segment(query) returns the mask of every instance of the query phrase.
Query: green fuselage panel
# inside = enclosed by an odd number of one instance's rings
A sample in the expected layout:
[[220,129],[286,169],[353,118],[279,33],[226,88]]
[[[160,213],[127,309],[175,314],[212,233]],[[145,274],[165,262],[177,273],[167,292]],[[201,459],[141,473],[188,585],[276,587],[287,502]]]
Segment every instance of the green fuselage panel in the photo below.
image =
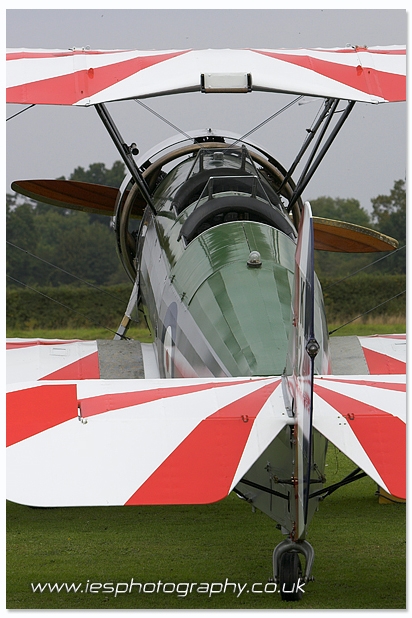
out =
[[[213,228],[200,235],[189,244],[172,270],[173,283],[202,333],[231,375],[280,375],[284,370],[291,316],[291,295],[295,244],[290,238],[270,226],[245,221],[225,224]],[[261,267],[250,267],[247,263],[251,251],[259,251],[261,258]]]

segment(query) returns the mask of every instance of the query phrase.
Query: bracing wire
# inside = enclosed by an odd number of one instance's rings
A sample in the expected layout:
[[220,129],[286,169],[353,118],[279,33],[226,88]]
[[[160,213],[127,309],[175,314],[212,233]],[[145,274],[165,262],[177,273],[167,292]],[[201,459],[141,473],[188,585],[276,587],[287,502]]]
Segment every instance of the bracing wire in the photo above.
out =
[[6,118],[6,123],[9,120],[14,118],[22,113],[35,106],[35,104],[32,104],[22,110],[19,111],[13,115],[8,118]]
[[235,144],[240,141],[242,141],[258,130],[266,124],[288,109],[294,105],[299,101],[305,97],[300,95],[276,112],[257,125],[239,138],[233,143]]
[[406,289],[401,292],[395,295],[381,303],[377,305],[371,309],[359,315],[333,330],[328,333],[330,335],[334,333],[345,326],[351,323],[357,319],[364,316],[387,303],[396,298],[406,293]]
[[[300,95],[276,112],[250,130],[238,139],[233,142],[232,146],[238,142],[242,141],[258,130],[262,127],[292,106],[299,102],[300,100],[304,98],[304,95]],[[167,124],[189,139],[193,138],[184,131],[175,125],[166,118],[148,106],[138,99],[134,99],[134,101],[153,114]]]
[[157,117],[187,138],[192,139],[190,135],[189,135],[184,131],[175,125],[166,118],[148,106],[138,99],[134,99],[134,101],[150,112]]
[[13,247],[42,262],[50,266],[55,269],[60,271],[88,286],[100,292],[109,296],[118,302],[122,302],[119,298],[107,291],[69,272],[62,268],[57,266],[38,256],[32,253],[27,250],[20,247],[11,242],[6,240],[6,243]]
[[352,273],[335,282],[334,282],[323,288],[323,291],[325,291],[332,287],[353,276],[373,265],[381,261],[382,260],[392,256],[393,255],[397,252],[405,248],[406,246],[407,245],[403,245],[403,246],[383,256]]
[[112,329],[99,323],[88,316],[62,303],[40,291],[9,275],[5,275],[10,279],[15,282],[32,291],[36,292],[47,299],[61,306],[70,311],[75,313],[88,320],[95,325],[121,337],[123,339],[129,340],[129,338],[125,336],[118,333]]
[[[341,279],[323,288],[323,291],[325,291],[337,284],[342,282],[351,277],[371,266],[390,256],[406,247],[404,244],[403,246],[387,254],[367,265],[363,267]],[[338,330],[351,323],[357,319],[364,316],[390,301],[406,293],[406,289],[381,303],[369,310],[359,315],[342,325],[333,330],[328,333],[330,335],[334,333]]]

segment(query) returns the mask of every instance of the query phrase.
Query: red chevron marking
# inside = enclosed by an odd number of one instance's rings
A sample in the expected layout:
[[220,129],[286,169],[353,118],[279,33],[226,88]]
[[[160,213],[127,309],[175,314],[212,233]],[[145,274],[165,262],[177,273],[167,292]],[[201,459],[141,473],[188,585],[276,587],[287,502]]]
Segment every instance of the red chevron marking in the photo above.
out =
[[244,449],[255,419],[263,406],[279,384],[279,380],[229,404],[200,423],[128,500],[126,505],[171,504],[203,504],[217,501],[227,496]]
[[406,424],[398,418],[379,409],[349,397],[324,388],[315,383],[314,388],[316,393],[346,418],[363,448],[386,485],[391,494],[400,498],[406,498]]

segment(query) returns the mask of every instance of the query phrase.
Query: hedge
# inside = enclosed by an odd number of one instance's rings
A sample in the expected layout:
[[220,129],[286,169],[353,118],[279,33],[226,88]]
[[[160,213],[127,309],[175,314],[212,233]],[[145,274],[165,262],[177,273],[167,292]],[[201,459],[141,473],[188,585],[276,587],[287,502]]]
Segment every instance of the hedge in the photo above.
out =
[[[131,291],[131,285],[124,284],[100,289],[85,287],[62,286],[58,287],[40,288],[36,291],[27,289],[12,288],[6,290],[6,306],[7,328],[24,330],[87,327],[97,325],[115,329],[122,319]],[[406,275],[384,275],[378,276],[360,275],[338,282],[332,279],[325,279],[321,281],[323,287],[326,312],[329,322],[353,318],[377,306],[374,311],[367,314],[374,317],[387,316],[406,316],[406,294],[402,294],[406,286]],[[401,295],[389,302],[384,302],[397,294]]]
[[99,288],[66,286],[37,288],[37,290],[16,288],[8,289],[6,293],[6,314],[7,328],[27,330],[36,329],[52,329],[101,326],[109,328],[116,328],[123,317],[131,292],[131,285],[124,284],[103,288]]
[[384,316],[406,317],[406,275],[357,275],[342,281],[324,278],[321,282],[323,290],[326,314],[329,323],[353,318],[366,312],[365,319],[370,316],[376,318]]

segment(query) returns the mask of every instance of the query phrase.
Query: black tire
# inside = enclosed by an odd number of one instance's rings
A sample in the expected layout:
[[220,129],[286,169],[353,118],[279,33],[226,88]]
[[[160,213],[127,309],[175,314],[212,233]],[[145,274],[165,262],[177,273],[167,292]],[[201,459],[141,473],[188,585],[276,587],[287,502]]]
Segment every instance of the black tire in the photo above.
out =
[[280,592],[282,600],[289,602],[299,601],[303,595],[303,591],[301,587],[303,579],[302,576],[302,568],[300,558],[297,552],[290,551],[283,554],[280,561],[280,573],[279,577],[280,587]]

